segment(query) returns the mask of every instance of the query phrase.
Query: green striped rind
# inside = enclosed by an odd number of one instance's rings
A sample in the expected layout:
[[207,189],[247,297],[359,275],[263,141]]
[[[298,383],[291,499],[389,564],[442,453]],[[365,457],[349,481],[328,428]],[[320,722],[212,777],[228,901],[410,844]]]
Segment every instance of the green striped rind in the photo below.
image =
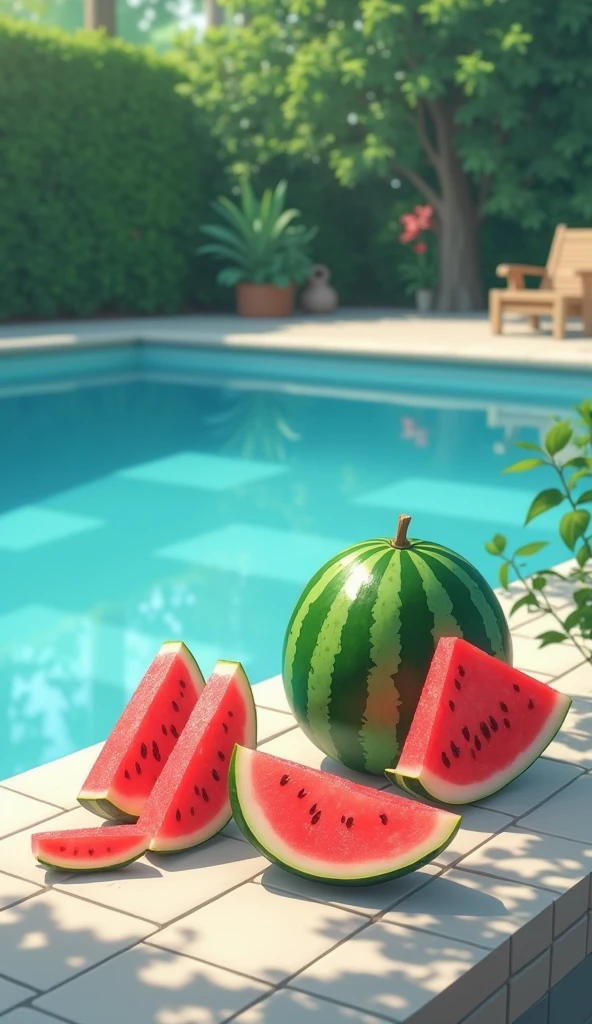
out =
[[83,797],[79,796],[78,801],[83,807],[95,814],[113,822],[122,823],[136,823],[138,819],[137,816],[132,816],[122,811],[117,807],[107,798],[99,798]]
[[80,867],[72,865],[68,866],[56,865],[37,856],[36,859],[39,864],[56,871],[61,871],[70,874],[82,874],[90,872],[95,873],[110,871],[124,867],[138,860],[146,851],[141,849],[137,854],[127,860],[115,863],[113,862],[103,866],[97,864],[96,862],[90,863],[85,867]]
[[230,804],[235,822],[245,837],[263,856],[280,867],[306,879],[331,884],[346,886],[364,886],[378,884],[410,873],[433,861],[444,850],[450,845],[459,830],[462,820],[459,815],[455,821],[455,815],[450,815],[451,821],[450,829],[442,837],[442,842],[418,859],[414,859],[412,846],[408,852],[409,862],[392,870],[374,875],[368,874],[351,877],[332,877],[330,873],[315,874],[301,868],[297,861],[297,851],[294,850],[294,858],[289,861],[285,858],[280,858],[271,847],[271,844],[262,842],[247,819],[249,809],[243,808],[239,792],[240,749],[239,745],[235,745],[230,764],[228,780]]
[[392,769],[385,769],[384,773],[390,783],[397,788],[407,793],[420,796],[432,801],[436,798],[426,790],[418,778],[403,775]]
[[287,699],[302,729],[322,751],[354,769],[379,774],[387,767],[395,767],[412,720],[437,642],[443,636],[459,636],[495,657],[511,663],[511,640],[505,617],[496,596],[478,571],[459,555],[437,544],[413,540],[409,549],[394,549],[387,539],[378,539],[347,549],[318,571],[305,589],[292,615],[284,643],[283,673]]

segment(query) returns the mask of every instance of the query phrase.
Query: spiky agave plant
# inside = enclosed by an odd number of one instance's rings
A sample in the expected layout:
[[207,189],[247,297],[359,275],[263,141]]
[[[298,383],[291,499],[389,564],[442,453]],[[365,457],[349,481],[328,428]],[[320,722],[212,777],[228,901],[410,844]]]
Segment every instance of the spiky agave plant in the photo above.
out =
[[240,206],[223,195],[211,204],[224,223],[203,225],[201,231],[214,240],[198,248],[198,252],[226,261],[228,265],[219,272],[217,279],[223,285],[232,287],[241,282],[258,284],[271,283],[279,287],[303,283],[313,265],[307,248],[317,232],[316,228],[307,229],[301,224],[293,223],[301,215],[297,209],[285,209],[287,183],[281,180],[275,189],[266,189],[259,200],[250,183],[244,179],[241,183],[241,202]]

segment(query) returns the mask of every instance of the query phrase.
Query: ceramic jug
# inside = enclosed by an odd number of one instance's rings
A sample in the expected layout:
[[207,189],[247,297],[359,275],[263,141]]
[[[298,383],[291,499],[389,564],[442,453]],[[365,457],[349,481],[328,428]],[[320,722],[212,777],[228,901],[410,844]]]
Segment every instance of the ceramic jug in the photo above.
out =
[[337,308],[338,298],[336,291],[329,283],[330,273],[327,267],[321,264],[317,264],[313,268],[308,278],[308,282],[301,296],[301,308],[306,312],[316,314],[327,314],[332,312]]

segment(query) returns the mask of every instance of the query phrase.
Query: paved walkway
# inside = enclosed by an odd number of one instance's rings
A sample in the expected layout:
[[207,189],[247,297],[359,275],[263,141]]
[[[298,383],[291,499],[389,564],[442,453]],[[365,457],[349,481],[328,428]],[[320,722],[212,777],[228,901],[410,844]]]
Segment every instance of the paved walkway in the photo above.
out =
[[458,360],[500,364],[519,364],[592,370],[592,338],[583,338],[576,321],[565,341],[553,341],[548,323],[540,333],[533,333],[526,320],[508,320],[503,337],[492,337],[486,315],[418,315],[409,311],[344,309],[334,316],[323,318],[298,316],[285,320],[246,320],[235,316],[209,315],[11,325],[0,327],[0,352],[13,353],[34,348],[70,347],[75,345],[118,344],[136,341],[173,342],[179,344],[301,351],[433,360]]

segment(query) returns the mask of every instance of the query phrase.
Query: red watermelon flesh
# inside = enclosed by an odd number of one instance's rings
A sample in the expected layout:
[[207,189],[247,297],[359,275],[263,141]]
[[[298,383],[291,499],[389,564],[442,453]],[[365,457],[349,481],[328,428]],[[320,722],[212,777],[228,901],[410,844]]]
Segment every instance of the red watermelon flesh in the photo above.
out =
[[388,778],[403,789],[446,803],[461,804],[480,800],[498,791],[528,768],[545,749],[561,727],[571,704],[569,697],[488,655],[462,639],[447,637],[439,641],[397,768],[386,772]]
[[218,661],[203,693],[153,790],[137,825],[151,835],[150,850],[164,852],[189,848],[204,842],[223,828],[231,817],[228,789],[228,770],[235,742],[250,747],[256,746],[256,712],[250,685],[241,665],[235,662]]
[[85,829],[49,832],[33,834],[31,838],[32,851],[37,860],[43,865],[67,871],[91,871],[104,870],[125,865],[139,858],[148,848],[151,837],[135,825],[121,825]]
[[78,796],[82,805],[100,816],[117,821],[137,821],[154,786],[177,743],[204,687],[203,675],[188,648],[181,642],[165,642],[138,686],[104,745]]
[[245,835],[264,856],[291,872],[314,880],[338,884],[364,885],[378,883],[407,873],[430,861],[450,843],[458,829],[461,819],[458,815],[387,792],[381,791],[259,751],[237,746],[233,755],[229,780],[229,789],[234,818]]

